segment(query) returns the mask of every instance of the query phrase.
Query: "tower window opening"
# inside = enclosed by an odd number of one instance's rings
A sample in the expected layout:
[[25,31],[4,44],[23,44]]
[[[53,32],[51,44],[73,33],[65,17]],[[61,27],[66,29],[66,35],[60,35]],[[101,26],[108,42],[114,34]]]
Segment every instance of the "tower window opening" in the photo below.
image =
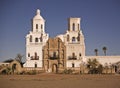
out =
[[35,60],[39,60],[39,57],[35,51],[34,61]]
[[78,30],[80,30],[80,25],[78,23]]
[[43,29],[43,25],[41,23],[41,29]]
[[28,57],[30,57],[30,53],[28,53]]
[[75,24],[73,22],[72,28],[74,32],[75,30]]
[[74,36],[73,38],[72,36],[72,42],[74,43],[76,41]]
[[80,58],[82,56],[80,52],[79,54]]
[[38,38],[35,38],[35,42],[38,42]]
[[72,53],[72,57],[75,58],[75,53]]
[[36,29],[38,29],[38,24],[36,24]]
[[72,68],[76,67],[75,66],[74,62],[73,64],[72,62]]

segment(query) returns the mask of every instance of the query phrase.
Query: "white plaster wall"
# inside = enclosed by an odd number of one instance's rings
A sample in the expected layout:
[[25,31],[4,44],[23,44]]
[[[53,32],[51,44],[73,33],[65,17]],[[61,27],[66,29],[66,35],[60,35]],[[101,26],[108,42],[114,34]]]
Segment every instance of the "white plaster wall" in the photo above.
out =
[[88,59],[97,59],[99,62],[100,63],[104,66],[107,62],[108,66],[109,64],[113,64],[117,62],[120,62],[120,56],[88,56],[84,57],[86,58],[86,63]]
[[25,64],[24,63],[24,67],[35,67],[35,64],[37,64],[37,67],[42,67],[42,60],[27,60]]
[[70,44],[66,46],[66,59],[68,59],[68,56],[72,56],[72,52],[73,54],[74,52],[77,57],[78,60],[79,58],[79,54],[81,53],[82,56],[81,57],[85,56],[84,51],[85,53],[84,48],[84,47],[79,44],[71,44],[70,46]]
[[80,64],[83,62],[80,60],[67,60],[66,65],[66,66],[70,68],[71,67],[72,69],[72,67],[73,62],[75,67],[80,67]]

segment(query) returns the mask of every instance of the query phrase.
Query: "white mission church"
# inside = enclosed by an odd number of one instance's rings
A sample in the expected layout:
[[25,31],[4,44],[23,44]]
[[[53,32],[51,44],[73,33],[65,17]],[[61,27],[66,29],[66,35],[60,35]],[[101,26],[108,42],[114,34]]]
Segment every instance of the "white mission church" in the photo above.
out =
[[37,9],[36,14],[33,18],[32,21],[32,30],[26,36],[26,61],[23,67],[29,70],[35,68],[51,72],[57,68],[65,69],[68,68],[79,68],[81,64],[86,64],[88,60],[88,59],[92,59],[96,58],[103,66],[107,63],[108,64],[112,64],[116,63],[120,61],[120,56],[86,56],[85,53],[85,48],[84,35],[82,32],[80,24],[81,18],[69,18],[68,21],[68,29],[67,29],[65,34],[61,34],[52,39],[50,37],[49,39],[49,34],[45,32],[45,20],[41,15],[41,13],[39,9]]

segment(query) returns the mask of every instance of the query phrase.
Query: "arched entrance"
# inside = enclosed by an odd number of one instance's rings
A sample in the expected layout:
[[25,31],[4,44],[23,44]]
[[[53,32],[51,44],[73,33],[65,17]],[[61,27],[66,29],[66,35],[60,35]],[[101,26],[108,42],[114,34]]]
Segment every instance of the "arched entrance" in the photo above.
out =
[[11,66],[13,74],[14,73],[23,71],[22,70],[22,69],[21,65],[18,61],[14,60],[14,61],[10,63],[10,68]]
[[52,67],[52,71],[53,73],[57,73],[58,70],[57,65],[58,64],[53,64]]

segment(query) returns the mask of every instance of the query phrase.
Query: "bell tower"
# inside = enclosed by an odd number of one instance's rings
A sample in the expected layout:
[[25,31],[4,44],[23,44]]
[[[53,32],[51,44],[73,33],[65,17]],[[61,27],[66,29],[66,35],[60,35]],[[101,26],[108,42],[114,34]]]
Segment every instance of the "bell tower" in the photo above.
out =
[[84,56],[85,58],[85,49],[84,36],[82,32],[80,24],[81,18],[71,17],[68,19],[68,29],[65,34],[57,36],[60,38],[61,38],[61,40],[65,43],[66,47],[66,66],[69,67],[79,67],[79,64],[83,62],[82,61],[86,60],[85,59]]
[[45,21],[42,16],[41,17],[40,11],[41,10],[37,9],[35,17],[32,19],[32,28],[33,30],[31,31],[36,32],[44,33],[44,32],[45,28],[44,30],[45,26]]
[[40,11],[41,10],[37,9],[36,14],[33,18],[32,21],[32,29],[29,33],[29,34],[26,35],[26,64],[25,62],[24,67],[29,67],[38,68],[36,67],[42,68],[43,66],[43,56],[42,51],[43,47],[46,43],[47,39],[48,41],[49,36],[46,32],[45,34],[45,21],[42,16],[41,17]]
[[82,19],[78,18],[69,18],[68,21],[68,31],[76,31],[76,32],[80,31],[80,20]]

